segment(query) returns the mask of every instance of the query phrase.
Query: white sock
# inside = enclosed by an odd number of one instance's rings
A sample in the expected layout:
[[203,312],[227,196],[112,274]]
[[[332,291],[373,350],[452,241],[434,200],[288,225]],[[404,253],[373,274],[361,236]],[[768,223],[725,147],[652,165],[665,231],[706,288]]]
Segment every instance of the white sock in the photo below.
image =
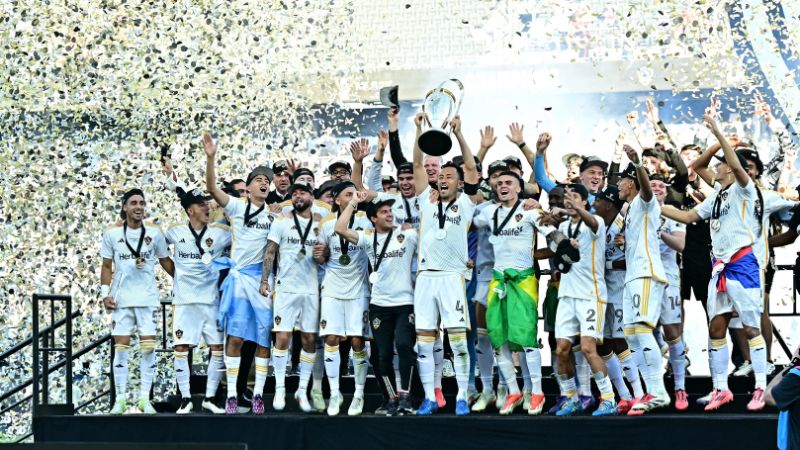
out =
[[140,398],[146,399],[150,399],[150,393],[153,382],[156,366],[156,356],[155,352],[156,342],[155,340],[140,340],[140,346],[141,358],[140,362],[141,380]]
[[527,392],[531,392],[532,386],[531,376],[528,365],[526,360],[526,356],[524,352],[516,352],[517,357],[523,380],[523,386],[522,390]]
[[255,383],[253,391],[253,396],[258,395],[263,396],[264,386],[266,381],[268,370],[268,366],[269,362],[268,358],[263,358],[256,356],[254,360],[256,373],[255,374]]
[[673,374],[675,389],[676,391],[681,390],[685,390],[685,367],[686,363],[685,354],[685,346],[681,337],[680,336],[676,339],[668,342],[669,348],[669,359]]
[[518,384],[516,380],[516,374],[513,362],[513,356],[507,344],[504,344],[500,349],[496,350],[495,354],[497,361],[499,371],[503,374],[503,376],[506,381],[506,385],[510,394],[519,394],[520,392]]
[[118,400],[127,398],[128,363],[130,349],[130,345],[114,344],[115,352],[113,363],[113,369],[116,399]]
[[317,343],[315,355],[315,360],[312,373],[312,391],[322,391],[322,383],[324,376],[325,369],[324,360],[325,355],[324,350],[324,345],[321,339],[317,339]]
[[493,366],[494,352],[492,351],[491,342],[487,334],[487,330],[483,328],[478,328],[477,331],[476,354],[477,362],[479,369],[483,393],[489,393],[493,391]]
[[237,379],[239,371],[241,357],[227,356],[225,361],[226,365],[226,372],[227,394],[228,398],[237,397]]
[[310,353],[305,351],[306,350],[301,350],[300,359],[300,375],[299,379],[298,392],[304,394],[307,389],[314,363],[315,359],[315,352]]
[[355,385],[355,396],[364,396],[364,389],[369,365],[368,364],[368,358],[369,358],[367,349],[365,348],[364,350],[355,352],[353,353],[354,359]]
[[573,349],[575,360],[575,370],[578,381],[578,385],[579,395],[584,396],[592,396],[591,387],[591,381],[592,377],[591,368],[582,352],[578,350]]
[[641,349],[642,355],[645,365],[639,368],[645,381],[648,393],[655,394],[665,395],[666,391],[664,384],[662,370],[662,355],[656,339],[653,333],[640,333],[636,335]]
[[710,371],[712,383],[712,390],[718,390],[717,382],[717,378],[715,375],[712,356],[712,350],[711,352],[712,344],[712,339],[709,337],[707,347],[708,351],[707,351],[709,371]]
[[762,335],[759,335],[755,337],[748,340],[748,341],[755,379],[755,389],[766,389],[767,384],[766,380],[767,376],[767,355],[765,341]]
[[184,352],[174,351],[174,370],[176,379],[182,398],[191,398],[190,387],[190,369],[188,359],[189,352]]
[[557,374],[556,377],[560,389],[561,395],[570,398],[574,398],[577,394],[577,389],[574,376],[573,378],[565,374]]
[[622,369],[619,361],[616,355],[612,352],[610,355],[603,357],[607,368],[609,378],[619,394],[620,398],[624,400],[631,400],[632,398],[623,378]]
[[524,347],[525,363],[521,365],[524,366],[528,369],[531,384],[530,392],[534,394],[542,394],[542,374],[541,367],[542,365],[540,349],[533,347]]
[[399,368],[399,356],[395,347],[393,350],[393,366],[395,378],[395,385],[399,388],[402,384],[402,379]]
[[[279,349],[275,348],[272,353],[272,362],[274,370],[275,384],[276,389],[285,389],[285,381],[288,356],[288,349]],[[229,383],[230,385],[230,378]]]
[[627,349],[618,355],[618,359],[624,373],[625,377],[630,384],[633,391],[633,396],[636,398],[641,398],[645,395],[642,386],[638,366],[630,349]]
[[442,380],[444,352],[442,337],[441,333],[436,336],[436,340],[434,343],[433,351],[434,371],[434,384],[435,388],[441,389],[442,385]]
[[216,393],[221,380],[224,369],[223,351],[211,351],[211,356],[208,364],[207,373],[207,382],[205,396],[207,398],[212,398],[216,396]]
[[612,384],[608,376],[600,372],[593,373],[593,377],[603,400],[610,400],[614,401],[614,394]]
[[449,332],[449,340],[454,356],[454,366],[458,388],[457,400],[465,400],[467,396],[467,392],[469,383],[469,374],[470,360],[468,351],[466,333],[465,331],[455,332]]
[[436,401],[434,389],[434,350],[433,350],[435,338],[430,336],[419,336],[417,341],[418,351],[418,369],[421,382],[424,388],[425,398],[431,401]]
[[711,339],[711,345],[709,349],[711,356],[712,375],[715,381],[715,388],[721,391],[725,391],[729,390],[728,385],[728,374],[729,352],[726,338],[720,339]]
[[330,388],[331,393],[338,392],[340,391],[339,380],[341,359],[338,345],[334,346],[330,346],[326,345],[324,352],[324,364]]

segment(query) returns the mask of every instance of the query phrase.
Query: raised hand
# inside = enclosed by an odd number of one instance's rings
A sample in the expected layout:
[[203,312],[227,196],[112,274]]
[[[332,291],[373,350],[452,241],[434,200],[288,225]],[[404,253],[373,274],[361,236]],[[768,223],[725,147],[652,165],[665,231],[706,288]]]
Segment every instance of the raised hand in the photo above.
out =
[[626,119],[631,127],[635,127],[638,122],[638,112],[636,111],[632,111],[626,115]]
[[364,191],[358,191],[354,193],[353,198],[356,202],[361,203],[365,202],[366,201],[368,197],[368,193]]
[[623,149],[627,156],[630,161],[634,164],[639,164],[640,161],[639,156],[635,149],[630,146],[626,144],[624,146],[623,144]]
[[539,135],[536,145],[537,152],[542,153],[549,147],[552,137],[548,132],[544,132]]
[[293,159],[288,159],[287,162],[287,172],[288,172],[290,176],[298,169],[300,168],[300,164]]
[[388,132],[382,129],[379,131],[378,138],[378,145],[379,149],[384,149],[387,147],[388,143],[389,136]]
[[481,138],[480,143],[481,148],[488,149],[494,145],[497,139],[494,133],[493,127],[486,125],[483,130],[480,130],[480,134]]
[[435,189],[430,189],[429,198],[430,203],[434,203],[438,202],[439,198],[439,191]]
[[399,110],[396,108],[390,108],[387,113],[389,125],[389,131],[397,131],[399,126]]
[[460,134],[461,132],[461,119],[459,115],[455,115],[452,120],[451,118],[450,125],[452,130],[454,134]]
[[583,209],[583,201],[581,195],[578,193],[573,191],[569,191],[564,193],[565,202],[565,206],[569,209]]
[[506,135],[507,139],[513,143],[518,145],[524,142],[523,133],[524,129],[524,125],[514,122],[509,127],[509,135]]
[[704,115],[704,122],[705,126],[711,130],[713,132],[718,133],[719,131],[718,125],[713,115],[708,113]]
[[710,100],[709,108],[708,106],[705,111],[705,115],[710,116],[713,118],[719,117],[720,110],[719,112],[720,104],[718,97],[712,96]]
[[361,162],[369,153],[369,141],[365,138],[364,138],[351,142],[350,151],[353,158],[355,162]]
[[659,113],[658,109],[654,105],[652,100],[648,98],[647,100],[646,98],[647,115],[646,117],[649,122],[655,126],[658,124],[659,118]]
[[209,158],[215,156],[217,150],[217,146],[210,134],[207,132],[203,134],[202,140],[204,148],[206,154]]
[[421,129],[424,121],[426,120],[425,114],[421,112],[420,112],[415,115],[414,122],[417,128],[417,129]]

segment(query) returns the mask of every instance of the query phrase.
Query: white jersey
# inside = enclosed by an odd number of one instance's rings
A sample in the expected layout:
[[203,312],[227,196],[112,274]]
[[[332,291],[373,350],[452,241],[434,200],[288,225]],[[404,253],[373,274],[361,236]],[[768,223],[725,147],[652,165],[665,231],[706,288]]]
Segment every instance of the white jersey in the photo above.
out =
[[[604,274],[606,283],[607,290],[608,302],[617,305],[621,305],[622,301],[625,281],[626,269],[615,269],[606,267]],[[618,215],[612,223],[607,227],[605,241],[605,262],[612,262],[619,261],[625,259],[625,251],[613,243],[617,234],[619,234],[622,228],[624,220],[622,216]]]
[[[368,272],[367,263],[367,256],[361,247],[346,242],[350,262],[344,266],[340,261],[342,254],[342,249],[339,235],[335,233],[334,229],[337,219],[337,214],[331,214],[320,223],[319,242],[326,245],[330,252],[330,256],[324,267],[324,276],[321,287],[321,296],[335,298],[340,300],[365,299],[369,293],[369,287],[367,281]],[[374,228],[364,212],[357,212],[355,216],[351,217],[353,221],[350,230],[361,231]]]
[[[535,210],[524,210],[520,203],[513,215],[499,232],[497,236],[498,241],[493,245],[494,259],[494,270],[501,272],[507,269],[525,270],[534,267],[533,254],[538,230],[547,235],[556,228],[540,226],[538,222],[540,217],[539,213]],[[511,212],[512,208],[507,208],[501,205],[497,204],[483,209],[480,215],[475,218],[475,225],[481,228],[488,229],[491,237],[494,233],[495,215],[497,220],[497,226],[500,227]]]
[[432,270],[452,272],[467,276],[468,250],[468,232],[476,205],[466,194],[459,193],[452,203],[448,208],[448,202],[441,202],[444,218],[443,230],[445,234],[442,239],[437,238],[442,232],[439,227],[439,209],[438,202],[431,202],[429,198],[431,188],[429,187],[418,197],[420,206],[420,237],[418,271]]
[[657,231],[659,238],[660,255],[664,268],[668,284],[674,286],[680,286],[680,269],[677,262],[677,252],[666,244],[660,237],[662,232],[669,234],[676,232],[686,233],[686,225],[664,217],[660,217],[660,225]]
[[710,231],[712,242],[712,253],[715,259],[727,262],[740,249],[754,244],[756,230],[753,230],[753,219],[755,204],[758,197],[755,184],[749,180],[745,187],[741,187],[738,182],[734,182],[726,188],[714,187],[718,190],[705,199],[695,210],[702,219],[710,219]]
[[[230,219],[232,236],[231,257],[240,268],[263,262],[263,257],[267,244],[267,240],[271,227],[277,216],[269,211],[265,203],[263,209],[255,207],[247,200],[231,197],[224,209]],[[249,220],[245,223],[245,213],[249,214]]]
[[[477,251],[475,263],[475,272],[477,281],[487,282],[492,280],[493,276],[494,261],[495,259],[493,246],[489,240],[491,233],[490,228],[483,226],[479,226],[477,230]],[[479,217],[482,212],[488,207],[497,204],[492,200],[477,205],[475,212],[475,218]]]
[[406,305],[413,305],[414,295],[412,272],[412,262],[417,249],[418,235],[414,229],[402,230],[398,227],[392,231],[391,239],[387,245],[385,240],[389,237],[389,233],[377,234],[372,230],[358,231],[359,239],[358,244],[367,254],[373,271],[377,262],[377,257],[386,244],[386,250],[377,271],[377,280],[372,286],[370,303],[377,306],[388,307]]
[[[141,228],[127,228],[126,234],[124,225],[114,226],[106,230],[103,236],[100,255],[104,258],[113,260],[114,270],[110,295],[115,301],[118,308],[143,307],[157,307],[160,303],[160,298],[155,278],[154,267],[158,260],[169,256],[165,237],[160,227],[150,223],[144,223]],[[136,267],[136,258],[125,243],[126,235],[128,244],[136,251],[141,238],[142,245],[139,253],[144,259],[144,265],[141,269]],[[144,228],[144,236],[141,235]]]
[[584,222],[577,224],[569,220],[561,223],[558,228],[566,237],[575,239],[579,242],[580,260],[572,265],[569,272],[561,274],[558,294],[559,298],[567,297],[602,302],[607,302],[607,291],[604,277],[605,265],[605,243],[606,227],[602,217],[594,216],[598,224],[597,232],[593,232]]
[[[173,246],[173,257],[175,268],[173,291],[173,304],[177,305],[192,304],[214,304],[218,299],[218,272],[213,270],[210,264],[205,264],[198,248],[195,236],[190,229],[190,225],[185,223],[171,226],[166,233],[167,242]],[[217,224],[209,224],[200,238],[199,246],[214,259],[221,256],[231,243],[231,234],[228,226]],[[195,230],[198,236],[203,230]]]
[[[328,204],[320,200],[314,200],[311,206],[311,212],[315,219],[315,220],[319,220],[323,219],[332,214],[331,206]],[[285,215],[290,215],[294,208],[290,198],[280,203],[279,206],[281,208],[280,212]]]
[[774,191],[768,190],[761,190],[764,205],[763,208],[763,214],[759,225],[757,215],[754,213],[752,217],[752,226],[756,235],[755,241],[753,245],[753,252],[757,259],[761,269],[766,269],[769,261],[769,249],[768,245],[769,229],[769,220],[771,215],[789,210],[795,207],[797,203],[786,199]]
[[420,219],[419,208],[419,197],[404,198],[400,193],[377,192],[377,196],[375,201],[395,200],[392,209],[393,217],[395,226],[401,226],[407,222],[415,229],[419,228]]
[[625,251],[626,267],[626,283],[638,278],[651,277],[662,282],[666,282],[666,274],[660,257],[659,246],[660,239],[658,237],[657,231],[660,224],[660,213],[661,209],[654,195],[649,202],[645,202],[638,194],[629,205],[624,222]]
[[[318,222],[298,216],[297,220],[301,226],[299,231],[292,216],[288,217],[280,217],[275,221],[269,235],[269,240],[279,245],[279,256],[277,276],[275,280],[275,293],[309,294],[317,297],[319,288],[318,275],[318,265],[313,259],[313,248],[318,242]],[[304,233],[310,221],[313,221],[305,241],[305,245],[301,247],[301,233]],[[301,249],[305,249],[305,254],[301,256]]]

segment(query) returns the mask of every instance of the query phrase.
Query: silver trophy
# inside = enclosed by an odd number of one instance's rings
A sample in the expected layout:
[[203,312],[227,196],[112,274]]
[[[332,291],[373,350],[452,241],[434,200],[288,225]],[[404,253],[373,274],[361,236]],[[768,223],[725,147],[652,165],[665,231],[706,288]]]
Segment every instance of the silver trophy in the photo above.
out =
[[449,131],[445,131],[451,120],[459,113],[464,93],[464,87],[461,81],[457,79],[450,79],[443,82],[437,87],[429,92],[426,96],[422,106],[422,111],[425,116],[425,121],[430,128],[421,134],[418,141],[420,149],[426,154],[434,156],[441,156],[447,153],[452,147],[452,141]]

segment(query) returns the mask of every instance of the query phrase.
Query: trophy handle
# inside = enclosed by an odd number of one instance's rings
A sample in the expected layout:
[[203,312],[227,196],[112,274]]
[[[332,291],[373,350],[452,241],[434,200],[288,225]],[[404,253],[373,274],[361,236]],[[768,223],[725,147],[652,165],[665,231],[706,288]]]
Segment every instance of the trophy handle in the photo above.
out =
[[455,113],[454,115],[458,115],[460,110],[461,105],[463,101],[464,93],[465,91],[463,83],[460,80],[456,79],[451,79],[448,81],[451,81],[455,83],[459,89],[458,101],[456,106]]

